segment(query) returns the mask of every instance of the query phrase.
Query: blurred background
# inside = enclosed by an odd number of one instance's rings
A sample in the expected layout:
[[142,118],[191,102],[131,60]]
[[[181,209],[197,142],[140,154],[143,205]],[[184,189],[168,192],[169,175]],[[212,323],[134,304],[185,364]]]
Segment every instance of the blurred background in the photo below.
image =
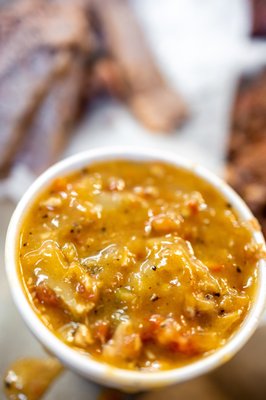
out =
[[[8,1],[0,0],[0,267],[0,378],[10,363],[18,357],[42,355],[42,349],[25,327],[11,300],[4,271],[3,247],[8,222],[17,202],[33,180],[51,164],[71,154],[96,147],[122,145],[165,149],[201,163],[224,178],[236,189],[249,205],[266,232],[266,0],[18,0]],[[163,399],[166,395],[170,399],[266,399],[266,327],[262,326],[242,351],[229,363],[210,374],[187,383],[152,394],[137,395],[138,400]],[[97,399],[99,388],[67,372],[54,386],[44,399]]]

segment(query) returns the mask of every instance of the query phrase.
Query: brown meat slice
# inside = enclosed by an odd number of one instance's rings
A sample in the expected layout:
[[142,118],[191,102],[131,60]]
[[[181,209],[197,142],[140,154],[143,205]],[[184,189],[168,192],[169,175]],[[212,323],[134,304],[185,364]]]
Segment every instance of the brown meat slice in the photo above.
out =
[[87,80],[88,84],[87,85],[87,98],[91,99],[92,98],[97,95],[106,94],[106,93],[111,96],[117,97],[122,100],[126,97],[129,89],[127,84],[124,78],[123,73],[120,67],[116,61],[111,57],[106,54],[104,54],[91,66],[90,73]]
[[266,234],[266,177],[265,173],[266,169],[266,70],[254,76],[242,79],[236,98],[232,114],[231,133],[229,141],[227,176],[227,180],[244,199],[260,222],[262,226],[264,234]]
[[10,165],[11,160],[21,143],[24,137],[27,133],[27,129],[30,123],[34,113],[40,104],[48,89],[57,76],[63,73],[70,61],[69,54],[63,53],[53,53],[48,48],[44,48],[30,54],[17,65],[13,65],[7,72],[4,77],[0,78],[0,123],[1,127],[0,144],[0,173],[3,173]]
[[150,129],[156,131],[171,131],[181,124],[187,116],[187,110],[181,98],[170,86],[164,78],[156,63],[154,58],[147,45],[144,36],[131,8],[126,0],[105,0],[101,1],[93,0],[93,9],[102,31],[109,51],[121,70],[121,79],[125,79],[124,87],[128,88],[124,95],[129,105],[136,116]]
[[0,29],[0,45],[6,43],[10,38],[14,32],[14,30],[18,30],[21,25],[26,23],[28,18],[32,18],[36,9],[39,5],[39,0],[25,0],[23,1],[13,1],[12,3],[6,4],[0,9],[0,22],[1,20]]
[[[34,115],[49,91],[51,86],[62,74],[64,75],[76,58],[86,59],[94,48],[94,36],[89,26],[87,16],[83,8],[72,2],[65,4],[55,1],[50,2],[26,0],[2,11],[0,15],[1,26],[0,49],[0,123],[2,129],[0,139],[0,174],[7,172],[15,154],[27,134]],[[80,88],[79,79],[76,86]],[[47,98],[54,98],[53,94]]]
[[6,26],[0,32],[0,51],[1,55],[0,62],[0,76],[14,64],[25,57],[29,52],[42,46],[47,46],[52,49],[56,50],[68,48],[74,48],[86,52],[90,50],[93,45],[93,38],[90,31],[87,16],[82,7],[77,6],[75,2],[66,2],[66,4],[61,4],[56,1],[49,2],[45,1],[26,1],[22,12],[20,4],[0,13],[0,17],[1,25]]
[[266,4],[265,0],[249,0],[251,11],[251,23],[252,21],[251,32],[252,36],[264,37],[265,39],[266,33]]
[[264,228],[266,228],[266,181],[265,177],[266,165],[266,138],[262,141],[261,141],[243,146],[237,157],[229,164],[227,172],[228,181],[243,198],[247,203]]
[[71,64],[68,72],[65,74],[53,84],[49,92],[43,101],[42,105],[35,116],[26,138],[21,149],[16,157],[16,161],[28,166],[31,171],[37,174],[40,173],[57,159],[63,148],[68,138],[70,130],[74,124],[79,108],[82,85],[84,77],[81,63],[76,61]]

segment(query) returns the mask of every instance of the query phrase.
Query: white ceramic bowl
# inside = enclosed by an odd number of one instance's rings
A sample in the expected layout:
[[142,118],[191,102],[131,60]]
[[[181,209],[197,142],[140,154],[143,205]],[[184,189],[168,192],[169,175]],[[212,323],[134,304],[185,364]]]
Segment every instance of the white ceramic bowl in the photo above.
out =
[[[238,195],[223,181],[207,170],[197,164],[188,161],[176,155],[156,150],[144,150],[137,148],[120,148],[115,147],[107,149],[101,148],[81,153],[66,159],[54,165],[38,178],[27,191],[17,206],[9,225],[6,241],[6,270],[13,298],[19,311],[29,328],[39,341],[65,365],[85,378],[107,386],[115,387],[127,391],[138,391],[147,390],[181,382],[195,377],[211,370],[227,361],[245,344],[257,327],[264,308],[266,293],[266,265],[265,260],[260,260],[258,271],[258,285],[253,304],[241,327],[225,345],[209,356],[186,366],[168,371],[154,372],[142,372],[119,369],[92,359],[67,346],[49,331],[34,312],[26,297],[19,277],[17,263],[17,247],[19,234],[25,213],[35,199],[51,182],[55,178],[69,173],[97,161],[116,159],[140,160],[144,161],[159,160],[190,170],[207,181],[221,192],[225,199],[231,203],[242,220],[251,220],[253,216],[248,208]],[[254,229],[253,235],[256,242],[265,245],[262,233]]]

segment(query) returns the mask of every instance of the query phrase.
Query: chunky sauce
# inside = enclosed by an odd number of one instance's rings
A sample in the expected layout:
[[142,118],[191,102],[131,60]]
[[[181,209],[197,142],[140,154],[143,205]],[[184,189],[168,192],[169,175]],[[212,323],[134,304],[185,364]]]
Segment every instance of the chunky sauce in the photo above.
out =
[[252,239],[250,229],[239,221],[232,207],[215,189],[192,173],[160,162],[141,163],[124,161],[111,161],[91,165],[71,175],[56,179],[33,204],[25,217],[20,236],[18,260],[22,279],[30,302],[43,323],[56,335],[68,345],[100,361],[127,369],[159,370],[173,368],[189,363],[214,351],[225,343],[240,326],[250,307],[256,283],[256,267],[259,251]]

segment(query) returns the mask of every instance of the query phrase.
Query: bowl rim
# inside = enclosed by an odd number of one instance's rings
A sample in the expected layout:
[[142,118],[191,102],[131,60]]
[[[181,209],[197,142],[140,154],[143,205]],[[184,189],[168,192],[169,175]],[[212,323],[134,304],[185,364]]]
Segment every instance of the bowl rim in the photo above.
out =
[[[26,296],[24,288],[18,273],[17,254],[18,235],[25,213],[39,194],[49,185],[54,178],[66,175],[94,162],[106,161],[114,159],[141,161],[161,161],[181,168],[188,169],[215,187],[231,204],[241,220],[251,221],[254,217],[244,201],[220,178],[202,166],[176,154],[154,149],[145,149],[137,147],[123,147],[115,146],[113,147],[92,149],[69,157],[55,164],[38,177],[28,189],[19,202],[11,218],[6,236],[5,257],[6,272],[13,299],[22,317],[33,334],[41,343],[65,365],[82,376],[99,383],[128,390],[141,390],[164,386],[184,381],[196,377],[209,371],[229,360],[247,341],[255,330],[263,313],[266,300],[266,261],[262,258],[258,264],[258,284],[254,302],[240,328],[224,346],[203,358],[184,366],[169,370],[148,372],[144,371],[135,371],[118,368],[98,361],[71,348],[54,335],[42,322],[33,309]],[[252,231],[253,237],[256,243],[266,246],[262,233],[254,227]]]

